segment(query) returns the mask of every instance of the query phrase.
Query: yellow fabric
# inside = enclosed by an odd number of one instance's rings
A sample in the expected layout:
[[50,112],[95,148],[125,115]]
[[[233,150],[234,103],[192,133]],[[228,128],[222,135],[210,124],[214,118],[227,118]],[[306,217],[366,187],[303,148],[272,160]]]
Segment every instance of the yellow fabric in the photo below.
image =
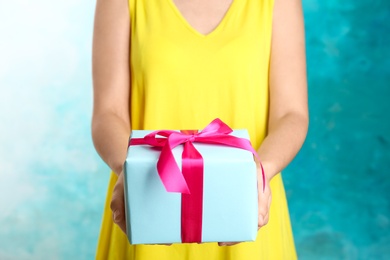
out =
[[[217,28],[208,35],[203,35],[190,26],[171,0],[129,0],[131,23],[131,105],[130,109],[132,129],[201,129],[218,116],[234,129],[248,129],[253,147],[258,148],[266,134],[269,99],[268,80],[272,22],[273,0],[251,0],[247,1],[235,0]],[[97,259],[182,260],[187,259],[295,259],[296,255],[283,183],[279,174],[270,183],[273,195],[269,223],[259,231],[256,242],[248,242],[229,247],[219,247],[216,243],[198,244],[175,244],[171,246],[157,245],[129,245],[127,238],[112,221],[112,216],[109,206],[112,191],[117,176],[111,174],[102,226],[97,252]]]

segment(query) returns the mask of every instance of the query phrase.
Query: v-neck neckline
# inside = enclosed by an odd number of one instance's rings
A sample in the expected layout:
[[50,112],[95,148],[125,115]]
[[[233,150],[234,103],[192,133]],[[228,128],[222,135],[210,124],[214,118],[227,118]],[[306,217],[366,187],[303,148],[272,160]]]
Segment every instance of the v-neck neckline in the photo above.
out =
[[193,33],[198,36],[204,38],[208,38],[216,34],[217,34],[227,21],[231,15],[235,6],[236,2],[238,2],[238,0],[233,0],[229,7],[225,13],[222,19],[218,24],[213,30],[206,34],[203,34],[193,27],[183,15],[179,9],[176,5],[173,0],[167,0],[172,8],[173,10],[184,25]]

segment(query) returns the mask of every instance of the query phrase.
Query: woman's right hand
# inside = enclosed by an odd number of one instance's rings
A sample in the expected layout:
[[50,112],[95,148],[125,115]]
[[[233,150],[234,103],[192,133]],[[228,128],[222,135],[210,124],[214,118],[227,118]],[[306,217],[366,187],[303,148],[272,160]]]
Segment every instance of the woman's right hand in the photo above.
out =
[[124,179],[123,174],[124,176],[123,170],[118,176],[118,178],[113,190],[111,202],[110,206],[112,211],[114,223],[118,225],[122,231],[126,234],[126,220],[125,216],[124,195]]
[[[124,179],[123,174],[124,176],[123,170],[118,176],[118,178],[113,190],[113,192],[110,206],[112,211],[114,223],[118,225],[122,231],[126,234],[126,220],[125,216],[124,195]],[[166,243],[162,243],[160,244],[154,244],[157,245],[164,245],[169,246],[172,244]]]

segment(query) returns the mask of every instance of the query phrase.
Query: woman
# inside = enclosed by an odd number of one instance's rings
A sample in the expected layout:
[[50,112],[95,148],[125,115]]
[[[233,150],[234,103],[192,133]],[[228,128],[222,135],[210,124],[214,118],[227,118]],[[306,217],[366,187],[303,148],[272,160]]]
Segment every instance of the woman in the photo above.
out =
[[[280,172],[293,158],[300,148],[306,136],[308,123],[306,73],[303,20],[300,0],[128,0],[98,0],[96,10],[93,53],[94,103],[92,133],[96,150],[112,170],[102,227],[97,253],[97,259],[296,259],[296,254],[290,224],[286,200]],[[128,138],[132,129],[201,129],[217,116],[233,128],[245,128],[249,131],[252,144],[257,150],[266,174],[265,192],[259,192],[258,204],[259,208],[258,223],[259,229],[257,240],[251,243],[220,243],[129,246],[125,233],[125,222],[123,198],[123,171],[122,166],[126,156]],[[262,178],[258,178],[258,186],[263,187]],[[273,197],[271,205],[271,189]]]

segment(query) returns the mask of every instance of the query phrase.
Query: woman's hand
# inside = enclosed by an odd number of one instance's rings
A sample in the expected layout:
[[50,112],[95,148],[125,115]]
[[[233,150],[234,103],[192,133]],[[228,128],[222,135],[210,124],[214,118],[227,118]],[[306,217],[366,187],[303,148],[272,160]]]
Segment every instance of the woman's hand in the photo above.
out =
[[[124,176],[123,170],[118,176],[118,178],[113,190],[113,192],[110,206],[112,211],[114,223],[118,225],[122,231],[126,234],[126,219],[125,215],[124,196],[124,179],[123,174]],[[161,243],[163,244],[154,244],[157,245],[164,245],[169,246],[172,244],[166,243],[167,244]]]
[[[262,170],[261,166],[259,162],[256,162],[257,166],[257,175],[258,197],[258,230],[267,224],[269,219],[269,211],[271,203],[272,198],[271,191],[269,184],[269,181],[266,174],[265,178],[266,182],[265,183],[265,187],[263,192],[263,183]],[[237,244],[241,242],[218,242],[219,246],[229,246]]]
[[259,229],[267,224],[269,220],[269,212],[272,199],[271,188],[270,190],[269,181],[267,175],[265,175],[265,180],[264,191],[263,188],[263,184],[262,169],[259,163],[258,164],[257,170],[258,184],[258,229]]
[[113,214],[113,219],[114,223],[118,225],[122,231],[126,234],[126,220],[125,216],[124,197],[124,181],[123,174],[124,176],[123,170],[118,176],[118,178],[113,190],[113,192],[110,206]]

